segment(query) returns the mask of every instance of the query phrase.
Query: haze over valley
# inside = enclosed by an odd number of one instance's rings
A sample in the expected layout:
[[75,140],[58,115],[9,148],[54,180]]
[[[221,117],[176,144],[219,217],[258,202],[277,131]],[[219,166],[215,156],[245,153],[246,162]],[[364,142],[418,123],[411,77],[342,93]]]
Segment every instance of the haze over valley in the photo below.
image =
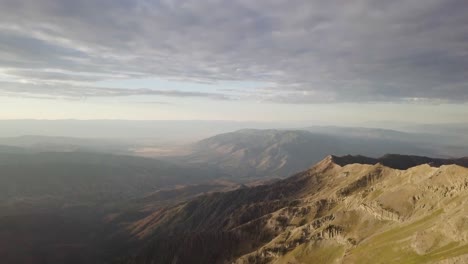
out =
[[[412,214],[416,212],[381,209],[368,204],[380,203],[380,195],[384,195],[386,186],[400,195],[399,186],[380,183],[380,177],[388,177],[387,181],[394,182],[399,175],[412,175],[412,167],[421,166],[414,181],[423,180],[427,172],[424,166],[467,166],[467,158],[459,160],[448,154],[452,151],[462,157],[467,149],[462,140],[463,135],[400,131],[387,129],[329,126],[306,126],[302,128],[258,129],[241,129],[197,140],[189,138],[178,144],[168,140],[162,144],[161,134],[145,137],[133,136],[130,132],[125,138],[113,137],[69,137],[73,135],[58,136],[54,133],[38,135],[19,135],[0,138],[0,184],[1,188],[0,207],[0,241],[9,241],[0,252],[0,257],[11,263],[60,263],[72,261],[79,263],[105,263],[111,261],[118,263],[143,263],[147,260],[170,264],[175,258],[184,263],[221,263],[235,260],[240,263],[253,263],[295,261],[302,262],[317,258],[326,263],[349,260],[350,256],[344,257],[343,252],[354,249],[359,241],[373,234],[368,233],[361,238],[346,232],[347,220],[336,220],[360,212],[357,217],[374,220],[375,232],[412,225],[413,217],[400,221],[402,214]],[[356,208],[339,209],[348,197],[340,193],[348,189],[357,194],[372,192],[371,198],[355,203]],[[442,233],[423,235],[423,239],[443,239],[444,243],[461,243],[459,238],[447,237]],[[84,121],[45,121],[58,124],[76,122],[81,126],[77,130],[92,131],[96,123]],[[322,187],[321,177],[331,174],[338,187]],[[465,171],[455,168],[455,174],[446,174],[445,170],[430,172],[441,177],[454,177]],[[329,211],[312,212],[310,208],[324,202]],[[184,133],[184,125],[174,121],[177,126],[164,128]],[[454,253],[448,253],[447,257],[458,257],[458,251],[464,253],[464,247],[453,247]],[[221,206],[219,199],[233,205],[219,212],[213,210]],[[377,224],[389,217],[398,218],[397,224]],[[326,162],[336,169],[315,173]],[[177,225],[176,236],[166,237],[166,232]],[[139,122],[121,121],[124,125],[138,127]],[[196,240],[208,244],[203,248],[193,247]],[[211,228],[210,221],[227,223]],[[303,234],[291,241],[291,232]],[[180,241],[179,232],[190,234]],[[57,232],[48,230],[47,226],[57,226]],[[383,158],[378,160],[349,154]],[[375,174],[371,182],[362,180]],[[193,207],[194,211],[184,212],[186,207]],[[380,176],[382,168],[390,171]],[[462,177],[461,182],[460,192],[464,193]],[[257,210],[260,215],[252,214],[251,210]],[[439,211],[432,209],[424,215]],[[405,155],[431,156],[426,158]],[[395,204],[395,209],[405,205]],[[103,121],[101,129],[107,126]],[[429,256],[433,251],[424,252]],[[392,156],[387,153],[400,153]]]

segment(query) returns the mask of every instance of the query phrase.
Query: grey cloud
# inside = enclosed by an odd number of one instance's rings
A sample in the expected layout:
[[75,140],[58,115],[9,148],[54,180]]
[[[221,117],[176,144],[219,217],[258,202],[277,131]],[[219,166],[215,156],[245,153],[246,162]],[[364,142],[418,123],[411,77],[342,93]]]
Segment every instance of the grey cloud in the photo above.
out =
[[25,70],[5,70],[3,75],[11,76],[11,78],[21,78],[33,80],[37,81],[54,82],[70,81],[81,82],[92,82],[99,81],[116,78],[116,76],[106,75],[102,75],[88,74],[68,72],[47,71],[37,70],[29,70],[23,69]]
[[[175,78],[208,82],[223,80],[261,81],[277,84],[266,94],[254,90],[250,91],[259,98],[286,103],[295,103],[428,100],[454,102],[468,102],[468,3],[464,0],[415,0],[377,1],[369,0],[347,1],[211,0],[207,1],[109,0],[98,1],[90,0],[1,0],[0,8],[0,67],[13,68],[22,73],[21,77],[48,80],[52,77],[40,73],[28,74],[25,69],[36,71],[43,68],[90,73],[119,75],[123,76]],[[56,76],[52,78],[75,80],[76,76]]]
[[54,98],[73,99],[73,100],[90,98],[93,97],[111,97],[128,96],[147,95],[171,97],[190,97],[207,98],[215,100],[231,100],[229,95],[218,93],[213,93],[195,92],[175,90],[160,90],[144,88],[137,88],[133,89],[123,88],[106,88],[87,86],[56,84],[34,84],[5,82],[0,82],[0,95],[15,96],[27,96],[29,97],[49,99]]

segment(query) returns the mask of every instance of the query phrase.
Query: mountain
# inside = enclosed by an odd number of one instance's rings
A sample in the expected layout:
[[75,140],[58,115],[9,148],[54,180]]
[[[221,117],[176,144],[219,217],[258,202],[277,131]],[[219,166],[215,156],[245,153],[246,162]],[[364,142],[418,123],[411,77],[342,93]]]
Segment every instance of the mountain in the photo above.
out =
[[416,143],[429,142],[434,141],[435,139],[447,141],[453,138],[443,134],[433,134],[420,132],[416,133],[405,132],[396,130],[379,128],[357,127],[324,126],[312,126],[302,129],[310,132],[324,134],[340,136],[351,138],[366,138],[383,139]]
[[248,129],[222,134],[200,141],[193,146],[192,153],[182,159],[185,163],[198,164],[208,164],[216,167],[235,178],[285,177],[311,166],[329,154],[339,155],[356,154],[371,156],[380,156],[386,153],[394,153],[435,156],[435,152],[418,144],[412,144],[405,141],[397,141],[397,136],[388,138],[364,136],[360,137],[343,136],[342,134],[328,134],[298,130],[261,130]]
[[286,179],[267,185],[240,189],[229,192],[204,195],[184,203],[156,210],[145,218],[136,221],[129,226],[132,235],[140,244],[130,252],[128,257],[119,259],[116,263],[285,263],[466,263],[468,259],[468,169],[468,158],[446,160],[404,155],[386,155],[377,159],[360,156],[329,156],[309,169]]
[[425,149],[429,150],[433,153],[443,156],[463,156],[468,155],[468,141],[466,126],[458,124],[446,127],[441,125],[424,126],[424,125],[416,126],[420,128],[416,130],[407,128],[411,131],[406,132],[389,129],[376,128],[358,127],[323,126],[312,126],[303,129],[307,131],[353,139],[378,139],[410,143],[408,144],[425,146]]

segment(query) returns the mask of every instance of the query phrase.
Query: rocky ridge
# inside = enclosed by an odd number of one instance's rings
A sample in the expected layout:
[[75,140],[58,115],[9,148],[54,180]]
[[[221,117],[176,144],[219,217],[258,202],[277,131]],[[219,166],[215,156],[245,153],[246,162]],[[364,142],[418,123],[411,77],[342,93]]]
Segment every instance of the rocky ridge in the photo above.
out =
[[[166,263],[239,263],[341,263],[460,263],[468,256],[468,178],[467,159],[442,160],[411,156],[387,155],[378,159],[350,156],[341,157],[329,156],[308,170],[281,181],[269,185],[242,189],[231,192],[210,194],[177,206],[157,211],[131,227],[133,234],[148,243],[146,248],[136,253],[125,263],[152,263],[141,261],[163,256]],[[196,241],[203,242],[207,251],[197,250]],[[179,247],[170,247],[173,242]],[[162,239],[168,241],[163,246]]]

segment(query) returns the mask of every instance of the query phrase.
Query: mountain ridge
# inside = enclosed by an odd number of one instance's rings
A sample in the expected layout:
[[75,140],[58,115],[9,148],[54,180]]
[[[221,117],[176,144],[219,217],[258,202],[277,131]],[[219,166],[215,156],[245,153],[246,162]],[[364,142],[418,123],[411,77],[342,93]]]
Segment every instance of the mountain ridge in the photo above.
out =
[[[186,203],[160,210],[132,226],[134,234],[147,243],[125,263],[144,263],[155,258],[165,263],[250,263],[309,263],[313,260],[323,263],[374,263],[378,259],[383,263],[402,262],[421,263],[458,258],[468,258],[468,229],[464,221],[468,208],[465,201],[468,196],[468,168],[456,165],[454,160],[447,160],[438,167],[432,167],[427,163],[421,162],[404,170],[392,168],[375,161],[380,159],[369,158],[371,164],[358,164],[349,155],[341,165],[335,163],[340,157],[328,156],[310,169],[269,185],[241,189],[225,193],[215,193],[199,197]],[[399,156],[399,160],[405,160],[413,162],[416,156]],[[205,243],[205,249],[198,248],[196,241]],[[391,159],[396,157],[388,155],[380,160]],[[384,250],[393,247],[393,251]],[[356,156],[361,161],[363,156]]]
[[453,159],[432,158],[424,156],[409,155],[393,154],[387,154],[378,158],[372,158],[364,156],[358,155],[353,155],[339,156],[331,155],[325,159],[331,159],[331,161],[338,165],[343,166],[354,163],[363,164],[369,164],[371,165],[379,163],[383,165],[391,168],[405,170],[423,164],[427,164],[433,167],[439,167],[443,165],[449,165],[453,164],[458,165],[464,167],[468,167],[468,157],[464,157]]

